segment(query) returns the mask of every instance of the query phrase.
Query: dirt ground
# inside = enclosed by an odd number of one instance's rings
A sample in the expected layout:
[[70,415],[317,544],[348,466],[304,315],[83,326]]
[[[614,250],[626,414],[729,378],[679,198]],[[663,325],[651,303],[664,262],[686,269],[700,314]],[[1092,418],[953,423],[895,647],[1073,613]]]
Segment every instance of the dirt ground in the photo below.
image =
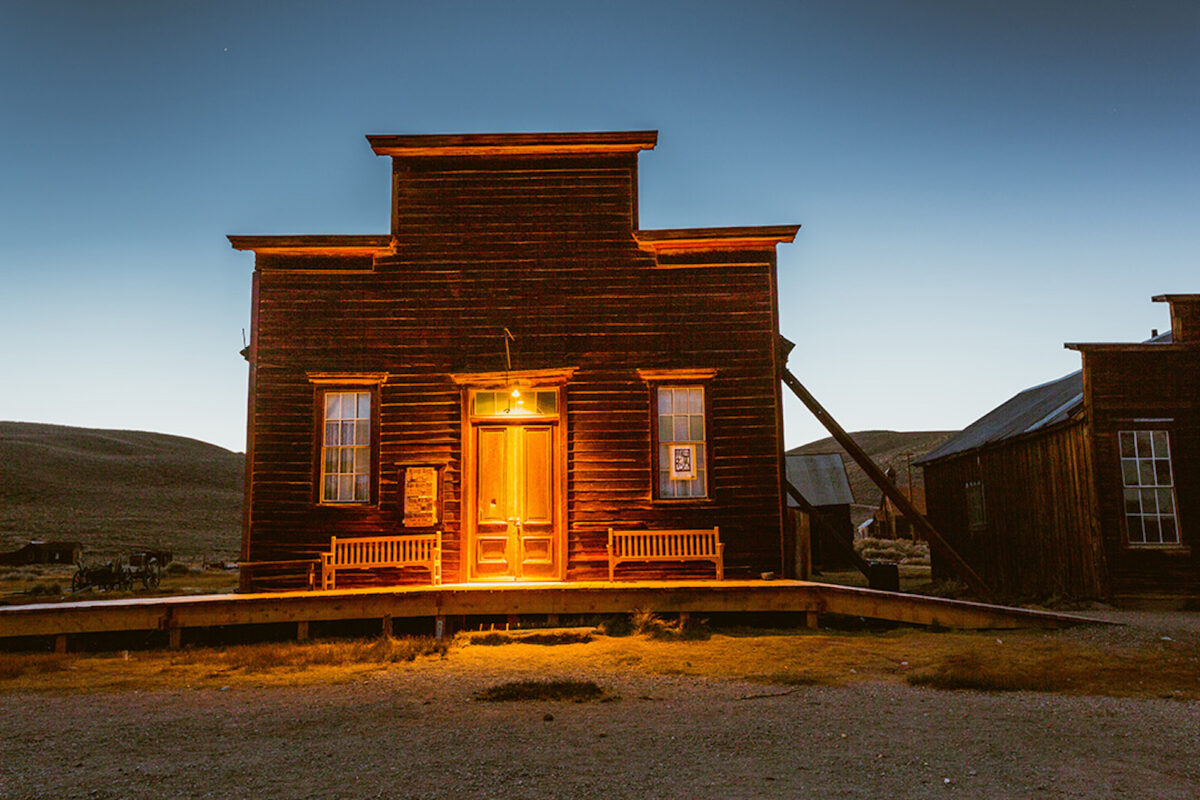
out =
[[[243,669],[204,654],[108,656],[96,662],[96,670],[128,669],[133,687],[149,685],[151,674],[166,675],[165,688],[73,691],[5,691],[0,696],[0,798],[250,797],[287,798],[527,797],[684,798],[828,797],[837,798],[1195,798],[1200,796],[1200,700],[1014,692],[942,691],[908,686],[888,671],[862,675],[847,664],[862,663],[864,648],[895,653],[958,645],[959,637],[987,640],[997,648],[1075,645],[1118,651],[1161,645],[1171,652],[1195,654],[1200,615],[1106,613],[1128,625],[1028,635],[1028,643],[992,634],[894,633],[880,636],[831,633],[790,637],[714,636],[712,641],[659,643],[635,638],[547,647],[525,644],[459,646],[444,659],[434,656],[346,673],[331,665],[238,678]],[[479,702],[474,694],[509,679],[595,680],[610,696],[603,702]],[[701,662],[711,658],[747,660],[754,648],[768,649],[781,677],[796,669],[806,649],[854,679],[825,686],[727,677],[747,673],[745,664]],[[845,662],[829,661],[831,648],[846,654]]]

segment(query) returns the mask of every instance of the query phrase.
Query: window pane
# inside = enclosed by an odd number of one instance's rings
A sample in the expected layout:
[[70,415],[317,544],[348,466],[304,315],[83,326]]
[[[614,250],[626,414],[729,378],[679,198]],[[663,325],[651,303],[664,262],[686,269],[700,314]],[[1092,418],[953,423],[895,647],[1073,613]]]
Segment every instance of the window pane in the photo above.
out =
[[335,476],[331,475],[327,475],[324,480],[323,491],[323,500],[335,500],[336,496],[337,480]]
[[325,396],[325,407],[326,405],[325,417],[327,420],[340,418],[340,393],[328,392]]
[[478,392],[475,396],[475,409],[474,413],[477,415],[490,415],[494,413],[494,392]]
[[369,500],[369,477],[365,475],[360,475],[355,478],[354,498],[356,501],[365,502]]
[[1125,514],[1136,514],[1140,513],[1139,493],[1137,489],[1126,489],[1124,492]]
[[660,388],[658,391],[658,411],[660,415],[668,415],[672,413],[672,391],[668,388]]
[[353,473],[354,448],[347,448],[339,448],[339,463],[338,472],[348,474]]
[[363,447],[353,449],[354,456],[353,461],[353,472],[359,476],[369,476],[369,448]]
[[1143,522],[1145,533],[1144,539],[1148,543],[1157,543],[1161,542],[1161,534],[1157,517],[1143,517]]
[[687,388],[674,388],[673,395],[674,413],[678,414],[683,413],[687,413],[689,406],[689,400],[690,390]]
[[354,443],[357,445],[369,445],[370,441],[370,426],[368,421],[364,420],[359,422],[355,423],[355,434]]
[[1156,485],[1161,486],[1168,486],[1172,485],[1172,479],[1169,459],[1154,459],[1154,464],[1156,479]]
[[674,423],[674,432],[673,441],[689,441],[689,432],[688,417],[685,415],[678,415],[673,417]]
[[659,442],[668,442],[672,441],[673,430],[672,417],[668,416],[659,417]]
[[351,444],[355,441],[354,436],[354,430],[355,424],[351,421],[340,422],[341,431],[340,432],[340,443],[346,445]]
[[1152,431],[1152,438],[1154,454],[1156,458],[1165,458],[1169,456],[1169,448],[1167,436],[1167,431]]
[[338,476],[338,500],[350,500],[353,496],[353,476],[349,475]]
[[1151,486],[1155,485],[1155,479],[1153,465],[1152,461],[1146,460],[1144,461],[1139,461],[1139,470],[1140,476],[1139,485],[1146,486]]
[[1131,458],[1135,456],[1135,451],[1134,436],[1132,432],[1127,431],[1123,431],[1119,433],[1120,449],[1120,453],[1121,457],[1126,457]]
[[706,469],[705,456],[706,449],[704,443],[698,443],[696,446],[696,464],[698,469]]
[[1148,515],[1152,515],[1157,513],[1156,490],[1150,489],[1139,490],[1142,507],[1142,513]]
[[1172,517],[1165,517],[1160,520],[1162,540],[1165,543],[1169,543],[1174,544],[1179,542],[1178,532],[1175,519]]
[[358,394],[357,399],[357,417],[360,419],[370,419],[370,393],[363,392]]
[[325,445],[332,446],[339,444],[339,424],[335,422],[326,423],[325,430]]
[[1152,458],[1151,436],[1149,431],[1135,431],[1137,450],[1137,454],[1139,458]]
[[704,441],[704,417],[701,415],[692,415],[690,418],[690,439],[697,442]]
[[679,482],[670,480],[669,472],[665,471],[660,471],[659,476],[659,493],[661,497],[667,498],[671,498],[675,496],[675,484]]
[[703,414],[703,402],[704,390],[700,387],[694,387],[689,390],[689,405],[688,409],[690,413],[697,414]]
[[335,448],[326,448],[324,455],[323,473],[327,474],[336,472],[338,464],[338,450]]
[[1123,482],[1123,486],[1136,486],[1139,480],[1139,476],[1137,462],[1131,459],[1122,459],[1121,463]]
[[1157,505],[1160,514],[1166,515],[1170,515],[1174,514],[1173,490],[1169,488],[1156,490],[1157,498]]

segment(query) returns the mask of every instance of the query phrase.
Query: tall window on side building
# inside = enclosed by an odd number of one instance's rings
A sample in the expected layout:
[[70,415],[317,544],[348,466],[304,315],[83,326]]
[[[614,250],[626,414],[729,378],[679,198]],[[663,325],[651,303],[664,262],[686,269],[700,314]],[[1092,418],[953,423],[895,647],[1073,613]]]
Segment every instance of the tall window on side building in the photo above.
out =
[[1124,508],[1128,541],[1131,546],[1153,546],[1176,545],[1180,544],[1168,431],[1162,430],[1139,430],[1135,431],[1120,431],[1118,435],[1120,463],[1124,490]]
[[968,481],[965,485],[965,501],[968,531],[977,531],[985,529],[987,524],[986,511],[986,504],[983,485],[981,481]]
[[683,499],[704,498],[708,497],[708,462],[706,424],[706,402],[704,386],[659,386],[656,390],[657,497],[661,499]]
[[324,413],[323,436],[321,453],[320,502],[334,504],[366,504],[370,502],[371,486],[371,440],[372,394],[368,391],[328,391],[323,394]]

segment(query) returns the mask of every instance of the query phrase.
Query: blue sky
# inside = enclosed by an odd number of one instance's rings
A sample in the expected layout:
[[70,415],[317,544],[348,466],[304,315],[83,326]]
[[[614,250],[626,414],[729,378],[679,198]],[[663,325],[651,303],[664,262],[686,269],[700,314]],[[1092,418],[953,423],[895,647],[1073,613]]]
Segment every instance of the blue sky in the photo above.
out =
[[[228,248],[227,233],[386,233],[390,167],[367,147],[364,133],[658,129],[659,147],[641,155],[641,225],[645,227],[802,223],[797,242],[779,247],[782,331],[797,344],[790,366],[848,430],[960,428],[1021,389],[1078,368],[1064,341],[1134,341],[1169,326],[1165,305],[1149,303],[1151,294],[1200,290],[1200,5],[1191,2],[389,3],[51,2],[0,2],[0,331],[5,369],[0,418],[170,432],[242,449],[247,368],[237,354],[248,322],[251,256]],[[818,423],[790,399],[786,408],[788,447],[826,435]]]

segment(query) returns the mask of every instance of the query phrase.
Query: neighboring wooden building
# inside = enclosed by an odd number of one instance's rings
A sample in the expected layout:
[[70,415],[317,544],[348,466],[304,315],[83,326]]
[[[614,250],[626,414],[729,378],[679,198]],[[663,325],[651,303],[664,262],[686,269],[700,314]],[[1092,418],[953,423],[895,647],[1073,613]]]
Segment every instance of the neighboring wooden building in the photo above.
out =
[[[841,453],[817,454],[803,454],[790,452],[785,455],[787,479],[816,510],[819,520],[810,520],[808,526],[812,566],[825,569],[853,568],[853,562],[849,555],[853,547],[853,528],[850,508],[854,501]],[[798,512],[798,502],[788,497],[789,514]],[[839,537],[841,544],[827,540],[831,536]]]
[[[1067,344],[1082,355],[1082,370],[1021,393],[919,460],[924,469],[930,520],[994,589],[1007,596],[1059,595],[1142,600],[1200,598],[1200,295],[1167,295],[1153,298],[1170,304],[1172,331],[1139,344]],[[934,553],[934,576],[948,574]]]
[[[383,235],[230,236],[234,248],[255,251],[243,561],[313,559],[338,538],[441,531],[444,581],[606,579],[607,528],[688,529],[720,527],[727,575],[742,576],[780,569],[782,542],[782,427],[775,246],[793,239],[798,226],[640,230],[637,209],[637,154],[656,145],[656,132],[369,136],[374,152],[392,160],[391,232]],[[622,566],[632,576],[711,574],[711,564]],[[358,575],[362,582],[429,580],[427,572]]]
[[82,546],[79,542],[67,541],[30,541],[25,545],[14,551],[0,553],[0,564],[7,565],[52,564],[74,564],[81,560],[82,554]]

